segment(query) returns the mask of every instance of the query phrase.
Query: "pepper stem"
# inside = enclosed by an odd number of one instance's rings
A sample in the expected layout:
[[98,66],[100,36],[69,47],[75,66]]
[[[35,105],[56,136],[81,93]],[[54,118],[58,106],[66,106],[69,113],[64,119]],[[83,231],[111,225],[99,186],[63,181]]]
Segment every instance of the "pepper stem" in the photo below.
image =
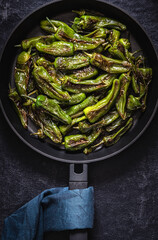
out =
[[36,99],[29,96],[23,94],[23,95],[20,96],[30,99],[34,102],[36,103]]
[[47,20],[51,25],[54,29],[55,33],[56,32],[58,28],[54,25],[48,17],[46,17]]
[[19,45],[15,45],[13,46],[18,48],[21,47],[21,44],[17,44]]

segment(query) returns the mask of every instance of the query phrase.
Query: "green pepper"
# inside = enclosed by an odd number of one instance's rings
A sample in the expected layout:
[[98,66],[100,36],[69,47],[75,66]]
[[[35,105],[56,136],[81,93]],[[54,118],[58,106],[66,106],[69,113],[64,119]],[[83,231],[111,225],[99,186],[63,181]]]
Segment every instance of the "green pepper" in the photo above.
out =
[[132,87],[135,93],[138,94],[139,92],[139,87],[136,74],[134,73],[136,72],[132,72],[132,79],[131,77],[132,81]]
[[88,106],[89,106],[93,105],[96,101],[94,96],[90,96],[88,97],[82,102],[67,109],[66,112],[69,116],[71,116],[79,112]]
[[87,54],[90,58],[90,63],[95,66],[101,69],[110,73],[119,73],[128,72],[130,70],[131,66],[131,64],[130,63],[126,61],[118,60],[106,57],[98,53],[93,53],[91,54]]
[[55,34],[56,39],[62,41],[70,42],[74,43],[74,49],[75,51],[84,50],[90,50],[94,49],[100,45],[101,44],[105,42],[105,40],[101,38],[91,38],[84,36],[81,35],[77,33],[72,29],[68,26],[60,26]]
[[117,21],[110,18],[98,16],[83,15],[79,18],[75,18],[72,27],[75,31],[76,29],[80,31],[81,30],[91,30],[103,27],[110,28],[110,29],[113,28],[122,31],[126,30],[126,26],[123,24]]
[[79,122],[78,127],[74,128],[77,129],[83,133],[85,133],[91,131],[91,130],[96,128],[97,127],[102,127],[106,126],[110,124],[118,118],[119,116],[118,112],[116,110],[112,111],[111,111],[106,114],[101,120],[93,124],[90,124],[84,121],[85,122]]
[[51,19],[53,20],[49,20],[50,19],[46,20],[42,20],[40,24],[40,27],[44,30],[49,33],[55,33],[57,29],[55,29],[61,26],[67,26],[65,27],[69,26],[65,23],[61,21],[55,20]]
[[127,109],[131,111],[141,108],[142,105],[141,104],[139,100],[140,99],[133,96],[134,95],[129,95],[127,102]]
[[29,79],[30,65],[30,60],[31,56],[30,54],[30,50],[27,52],[23,51],[18,55],[15,69],[15,73],[14,78],[15,76],[15,82],[17,90],[20,96],[25,95],[27,95],[27,87]]
[[56,120],[57,120],[66,124],[71,124],[72,119],[71,118],[68,114],[65,113],[65,111],[63,111],[61,107],[57,104],[56,100],[50,99],[43,95],[39,95],[37,98],[35,103],[37,108],[42,108],[44,110]]
[[106,38],[108,33],[109,33],[109,30],[105,28],[99,28],[90,33],[84,36],[87,36],[85,37],[99,38]]
[[40,52],[49,54],[55,56],[70,56],[74,54],[74,47],[73,43],[61,41],[57,41],[59,42],[53,42],[53,43],[49,45],[41,43],[42,42],[37,42],[36,45],[36,49]]
[[89,149],[87,148],[84,149],[84,153],[87,154],[91,152],[98,147],[103,144],[107,147],[108,146],[110,146],[114,144],[120,140],[121,136],[125,134],[129,129],[132,125],[133,121],[133,118],[130,118],[125,124],[122,128],[120,128],[117,132],[110,135],[105,136],[99,143],[90,147]]
[[59,85],[55,83],[56,79],[51,77],[48,73],[44,67],[40,66],[35,66],[32,73],[36,82],[36,83],[42,92],[49,96],[49,97],[54,98],[58,100],[63,100],[68,101],[70,98],[70,94],[69,96],[68,92],[63,91]]
[[69,100],[67,101],[58,101],[58,105],[59,104],[66,106],[75,105],[85,100],[86,96],[86,94],[84,93],[80,93],[76,94],[73,94],[71,95]]
[[131,80],[131,76],[130,78],[129,74],[121,74],[121,77],[120,75],[119,79],[121,83],[120,92],[116,100],[116,107],[119,114],[124,121],[126,118],[126,114],[125,109],[126,103],[127,91],[129,87]]
[[91,79],[92,78],[98,74],[98,71],[95,67],[91,66],[87,66],[89,67],[85,67],[81,69],[75,70],[73,70],[71,74],[69,76],[76,79],[83,80]]
[[59,128],[62,134],[65,135],[66,135],[66,134],[72,127],[73,126],[79,122],[84,120],[87,118],[84,116],[83,116],[76,118],[72,119],[72,120],[71,124],[67,125],[63,125],[59,126]]
[[71,151],[75,151],[83,149],[85,147],[86,147],[94,142],[99,136],[101,132],[101,129],[96,129],[92,134],[88,136],[79,134],[77,135],[73,135],[65,136],[65,146],[66,150]]
[[14,105],[16,111],[23,127],[26,129],[27,129],[27,119],[28,121],[27,117],[27,113],[25,109],[26,108],[23,108],[21,101],[21,99],[16,90],[15,89],[11,89],[10,87],[9,93],[9,97],[12,101]]
[[[119,117],[118,119],[117,119],[108,126],[106,127],[106,131],[109,132],[111,132],[121,127],[126,121],[127,120],[123,120],[123,119]],[[130,114],[128,114],[128,119],[130,116]]]
[[40,36],[34,37],[27,39],[23,40],[21,43],[22,48],[25,50],[29,49],[31,47],[35,47],[37,42],[42,42],[48,44],[53,43],[51,42],[55,41],[55,39],[54,35],[48,35],[46,36]]
[[107,74],[104,74],[95,79],[82,81],[77,80],[72,78],[68,76],[65,76],[62,85],[63,89],[64,89],[70,92],[74,93],[78,93],[83,92],[88,93],[96,91],[101,89],[105,89],[109,87],[112,83],[115,78],[116,78],[116,74],[111,74],[105,73]]
[[98,102],[98,103],[92,106],[88,107],[84,109],[84,113],[89,121],[92,123],[96,122],[97,120],[108,112],[114,103],[115,100],[118,94],[120,87],[120,80],[116,79],[113,82],[112,88],[109,92],[109,93],[106,97],[99,101]]
[[109,31],[109,34],[108,39],[109,43],[113,46],[115,43],[116,42],[118,41],[120,36],[120,32],[118,30],[114,29],[113,29]]
[[83,54],[78,54],[71,57],[57,57],[54,62],[54,65],[56,69],[69,70],[80,69],[80,68],[88,66],[90,64],[89,61],[89,57],[88,57]]

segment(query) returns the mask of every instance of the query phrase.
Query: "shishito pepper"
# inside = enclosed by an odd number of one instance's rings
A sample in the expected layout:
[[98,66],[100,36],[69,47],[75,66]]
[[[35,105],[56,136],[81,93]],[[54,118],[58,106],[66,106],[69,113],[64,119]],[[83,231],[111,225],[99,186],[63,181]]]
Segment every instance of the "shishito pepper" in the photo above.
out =
[[71,57],[57,57],[54,62],[54,64],[55,68],[61,70],[59,69],[64,70],[69,70],[80,69],[80,68],[88,66],[90,64],[89,61],[89,57],[85,56],[85,55],[80,53],[80,54],[75,55]]
[[142,104],[140,103],[139,98],[132,96],[134,95],[129,95],[127,102],[127,109],[131,111],[136,110],[140,108],[141,108]]
[[10,87],[9,92],[9,97],[12,101],[14,105],[16,111],[23,127],[26,129],[27,129],[27,112],[23,106],[22,107],[21,99],[16,90],[15,89],[11,89]]
[[119,40],[120,36],[120,31],[116,30],[117,29],[113,29],[109,31],[109,33],[108,40],[111,45],[114,45],[116,41],[117,42]]
[[47,44],[51,44],[54,40],[55,42],[55,36],[53,35],[48,35],[46,36],[40,36],[34,37],[27,39],[23,40],[21,43],[21,47],[25,50],[29,49],[31,47],[35,47],[37,42],[42,42]]
[[56,32],[56,28],[60,27],[61,26],[67,26],[65,27],[69,26],[65,23],[61,21],[50,19],[50,20],[48,19],[46,20],[42,20],[40,23],[40,27],[44,30],[49,33],[54,33]]
[[57,120],[65,124],[71,124],[72,119],[71,118],[68,114],[65,113],[65,111],[63,111],[61,107],[57,104],[56,100],[47,98],[47,97],[43,95],[39,95],[35,101],[34,99],[36,107],[38,108],[42,108],[44,110],[56,120]]
[[127,91],[129,87],[131,80],[131,76],[130,78],[129,74],[121,74],[121,77],[120,75],[119,79],[121,83],[120,92],[116,100],[116,107],[118,112],[123,120],[125,120],[126,116],[126,112],[125,109],[126,105]]
[[84,120],[87,118],[84,116],[83,116],[76,118],[72,119],[72,120],[71,124],[67,125],[63,125],[59,126],[59,128],[62,134],[65,135],[66,135],[66,134],[72,127],[73,126],[79,122]]
[[106,97],[101,100],[96,104],[92,106],[88,107],[84,109],[84,113],[89,121],[92,123],[96,122],[98,119],[108,112],[114,103],[119,91],[120,87],[120,80],[116,79],[113,82],[112,88],[109,92],[109,93]]
[[40,52],[49,54],[55,56],[72,56],[74,53],[74,44],[70,42],[58,41],[56,41],[49,45],[41,43],[42,42],[37,42],[36,45],[36,49]]
[[114,20],[110,18],[98,16],[83,15],[79,18],[75,18],[72,27],[75,31],[86,30],[91,30],[103,27],[110,28],[110,29],[113,28],[122,31],[126,30],[126,26],[118,21]]
[[101,120],[93,124],[90,124],[84,121],[83,122],[79,122],[78,127],[75,127],[75,129],[77,129],[83,133],[85,133],[91,131],[91,130],[96,128],[97,127],[102,127],[106,126],[110,124],[117,119],[118,119],[119,115],[117,111],[115,110],[108,112]]
[[66,113],[71,116],[79,112],[88,106],[89,106],[93,105],[96,101],[96,100],[94,96],[90,96],[88,97],[82,102],[78,104],[73,106],[66,110]]
[[109,33],[109,30],[105,28],[99,28],[90,33],[84,36],[87,36],[85,37],[99,38],[106,38],[108,33]]
[[28,94],[27,93],[27,87],[29,79],[30,65],[30,57],[31,59],[30,51],[32,50],[30,50],[27,52],[23,51],[18,55],[16,64],[15,73],[14,78],[15,76],[15,82],[17,90],[20,96]]
[[105,42],[106,41],[102,38],[91,38],[81,35],[77,33],[72,29],[68,26],[60,26],[55,34],[56,39],[61,41],[72,42],[74,45],[74,51],[85,50],[91,50],[96,48],[101,44]]
[[98,71],[95,67],[91,66],[87,66],[89,67],[85,67],[81,69],[75,70],[73,70],[69,76],[76,79],[83,80],[91,79],[92,78],[98,74]]
[[87,154],[91,152],[99,146],[103,144],[107,147],[108,146],[110,146],[116,143],[117,142],[118,142],[122,135],[124,135],[129,129],[132,125],[133,121],[133,118],[130,118],[125,124],[122,128],[120,128],[117,132],[110,135],[105,136],[98,144],[94,145],[89,148],[85,148],[84,151],[85,154]]
[[43,66],[35,66],[32,73],[36,82],[37,86],[39,87],[41,91],[47,95],[52,98],[54,98],[58,100],[64,100],[66,101],[70,99],[70,94],[69,96],[68,92],[62,90],[62,88],[56,83],[56,79],[51,77]]
[[90,53],[86,54],[90,57],[90,63],[95,66],[101,69],[110,73],[121,73],[128,72],[131,67],[131,65],[130,63],[126,61],[118,60],[106,57],[104,55],[97,53],[88,54]]
[[64,80],[62,84],[62,87],[66,90],[70,92],[77,93],[83,92],[88,93],[93,92],[99,90],[108,88],[112,83],[115,78],[116,78],[116,74],[111,74],[105,73],[107,74],[104,74],[95,79],[82,81],[79,81],[68,76],[66,76],[65,75]]
[[66,150],[71,151],[75,151],[83,149],[85,147],[86,147],[94,142],[99,136],[101,132],[101,129],[97,129],[95,130],[94,130],[92,134],[88,136],[80,134],[76,135],[73,135],[65,136],[64,143],[65,141],[65,146]]

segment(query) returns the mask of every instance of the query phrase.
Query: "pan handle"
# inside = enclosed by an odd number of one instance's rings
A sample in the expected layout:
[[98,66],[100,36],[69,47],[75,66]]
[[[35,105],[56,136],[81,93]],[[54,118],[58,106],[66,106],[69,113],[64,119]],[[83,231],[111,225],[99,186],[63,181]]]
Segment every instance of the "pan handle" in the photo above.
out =
[[[70,164],[69,181],[69,189],[80,189],[87,188],[88,186],[88,165],[86,164],[80,165]],[[70,232],[69,240],[88,240],[88,234],[86,229],[81,229],[83,230],[74,230]],[[76,169],[77,171],[77,172],[75,171]]]

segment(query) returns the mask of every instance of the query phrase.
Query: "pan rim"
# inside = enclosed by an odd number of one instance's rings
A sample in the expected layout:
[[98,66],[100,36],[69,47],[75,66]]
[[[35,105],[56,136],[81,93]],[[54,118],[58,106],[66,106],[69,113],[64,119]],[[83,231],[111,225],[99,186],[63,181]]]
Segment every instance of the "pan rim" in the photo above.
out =
[[[77,164],[90,163],[100,161],[104,161],[102,160],[108,159],[117,155],[126,149],[134,143],[145,131],[150,124],[154,117],[158,107],[158,98],[157,100],[154,109],[151,115],[143,129],[139,132],[139,134],[135,137],[126,145],[118,150],[114,152],[109,154],[109,155],[93,159],[85,160],[72,160],[60,158],[53,156],[42,151],[38,149],[32,145],[20,135],[11,122],[8,117],[6,113],[1,100],[0,101],[0,105],[4,116],[9,125],[16,135],[29,147],[35,151],[39,153],[39,154],[54,160],[66,163],[73,163]],[[63,0],[54,0],[39,7],[32,11],[23,18],[14,28],[11,32],[2,50],[2,52],[0,56],[0,65],[7,45],[14,32],[15,32],[17,28],[33,14],[41,9],[58,2],[63,2]],[[152,42],[152,41],[142,26],[130,15],[126,11],[121,9],[121,8],[114,5],[103,0],[95,0],[92,2],[100,2],[111,6],[126,15],[140,27],[145,34],[149,41],[152,47],[156,57],[158,63],[158,55]]]

